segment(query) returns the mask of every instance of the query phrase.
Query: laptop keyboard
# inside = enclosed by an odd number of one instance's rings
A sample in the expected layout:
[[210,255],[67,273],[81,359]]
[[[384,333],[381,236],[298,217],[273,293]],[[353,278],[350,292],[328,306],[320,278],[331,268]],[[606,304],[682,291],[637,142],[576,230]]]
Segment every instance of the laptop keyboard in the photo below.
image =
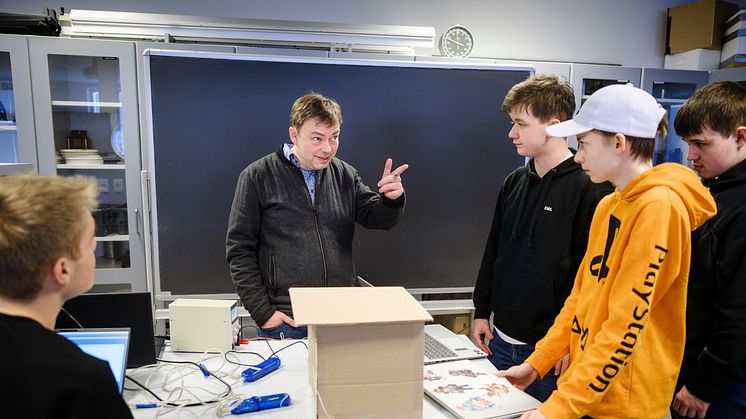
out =
[[426,358],[431,359],[444,359],[457,357],[458,355],[440,342],[425,332],[424,350],[424,354]]

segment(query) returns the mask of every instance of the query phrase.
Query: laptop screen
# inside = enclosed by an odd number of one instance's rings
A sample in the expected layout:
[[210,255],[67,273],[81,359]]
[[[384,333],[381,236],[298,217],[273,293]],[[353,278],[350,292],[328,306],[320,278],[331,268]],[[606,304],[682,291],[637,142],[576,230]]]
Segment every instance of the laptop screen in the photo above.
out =
[[92,356],[108,362],[121,394],[122,391],[124,379],[129,341],[130,328],[119,328],[117,329],[88,329],[66,330],[59,330],[58,334],[66,338],[74,343],[84,352]]
[[148,292],[126,293],[84,294],[67,301],[64,305],[65,311],[60,311],[54,329],[105,328],[131,328],[127,368],[132,368],[156,363],[156,351],[151,296]]

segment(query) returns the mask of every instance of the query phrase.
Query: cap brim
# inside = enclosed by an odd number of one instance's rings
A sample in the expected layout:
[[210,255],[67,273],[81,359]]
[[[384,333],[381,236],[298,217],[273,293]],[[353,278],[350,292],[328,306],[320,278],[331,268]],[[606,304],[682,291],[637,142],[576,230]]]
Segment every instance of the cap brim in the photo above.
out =
[[588,132],[592,130],[593,128],[577,123],[575,120],[569,120],[553,125],[547,126],[546,131],[549,136],[556,137],[566,137],[580,134]]

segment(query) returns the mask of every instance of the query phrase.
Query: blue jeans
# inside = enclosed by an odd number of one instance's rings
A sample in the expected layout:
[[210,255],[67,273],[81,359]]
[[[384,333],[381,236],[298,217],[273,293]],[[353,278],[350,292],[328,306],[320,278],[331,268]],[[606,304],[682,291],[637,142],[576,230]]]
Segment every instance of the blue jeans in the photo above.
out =
[[[746,384],[742,383],[732,383],[724,386],[715,394],[709,407],[706,414],[705,419],[735,419],[746,418]],[[685,417],[672,410],[671,415],[672,419],[681,419]]]
[[261,337],[275,339],[302,339],[307,337],[307,326],[300,326],[295,328],[283,322],[281,325],[275,327],[262,329],[263,328],[257,327],[256,331],[257,337]]
[[[493,334],[494,338],[489,343],[489,348],[492,353],[490,360],[494,366],[500,370],[504,370],[514,366],[522,364],[534,351],[533,345],[514,345],[504,341],[497,333],[494,329]],[[556,382],[558,377],[554,375],[554,370],[551,370],[543,379],[535,381],[524,391],[540,401],[544,402],[557,387]]]

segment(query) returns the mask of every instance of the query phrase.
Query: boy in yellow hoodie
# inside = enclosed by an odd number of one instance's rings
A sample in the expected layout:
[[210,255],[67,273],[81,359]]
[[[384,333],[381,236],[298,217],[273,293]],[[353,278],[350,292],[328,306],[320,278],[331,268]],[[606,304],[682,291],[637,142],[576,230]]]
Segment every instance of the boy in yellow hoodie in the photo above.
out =
[[595,182],[611,181],[617,189],[598,204],[591,223],[587,250],[576,276],[573,289],[553,325],[525,363],[500,373],[520,388],[525,388],[538,377],[547,374],[562,356],[570,352],[570,365],[558,381],[558,388],[539,409],[524,414],[523,418],[578,418],[586,415],[599,418],[661,418],[666,415],[673,393],[685,343],[685,307],[691,247],[690,232],[716,214],[715,203],[692,170],[682,165],[667,163],[652,167],[655,135],[666,135],[665,110],[646,92],[628,85],[614,85],[600,89],[590,97],[573,120],[546,127],[549,135],[563,137],[577,134],[579,146],[575,159]]

